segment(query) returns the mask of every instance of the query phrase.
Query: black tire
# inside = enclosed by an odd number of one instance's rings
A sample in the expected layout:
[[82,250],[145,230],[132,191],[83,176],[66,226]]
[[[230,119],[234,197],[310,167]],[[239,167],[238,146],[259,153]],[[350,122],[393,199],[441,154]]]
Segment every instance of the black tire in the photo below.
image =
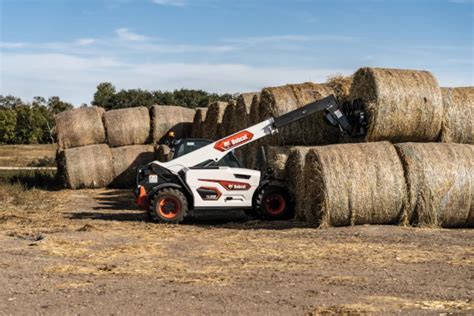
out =
[[153,197],[149,212],[151,219],[157,222],[177,224],[183,221],[185,217],[188,210],[188,205],[187,200],[185,196],[180,190],[172,188],[167,188],[157,191]]
[[280,186],[268,185],[260,190],[257,194],[255,201],[254,209],[259,218],[269,220],[286,220],[290,219],[294,217],[294,210],[292,200],[290,195],[287,190]]

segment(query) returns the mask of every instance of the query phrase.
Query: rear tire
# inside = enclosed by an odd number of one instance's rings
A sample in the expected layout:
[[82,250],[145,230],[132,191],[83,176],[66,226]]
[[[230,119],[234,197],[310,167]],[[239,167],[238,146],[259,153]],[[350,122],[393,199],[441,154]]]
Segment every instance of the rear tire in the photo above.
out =
[[268,185],[261,190],[257,195],[254,208],[255,212],[259,218],[269,220],[286,220],[290,219],[294,217],[294,210],[291,198],[289,193],[284,188],[277,186],[272,185]]
[[188,210],[188,205],[187,200],[185,196],[180,190],[172,188],[165,188],[155,193],[152,200],[150,207],[149,213],[152,219],[157,222],[177,224],[183,221],[185,217]]

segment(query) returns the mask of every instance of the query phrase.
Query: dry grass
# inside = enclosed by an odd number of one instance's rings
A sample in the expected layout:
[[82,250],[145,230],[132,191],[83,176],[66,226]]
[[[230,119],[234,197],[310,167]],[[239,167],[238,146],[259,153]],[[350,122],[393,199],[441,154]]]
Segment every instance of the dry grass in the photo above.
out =
[[45,165],[40,163],[41,161],[50,162],[47,165],[54,166],[54,161],[56,156],[57,144],[43,144],[39,145],[0,145],[0,167],[21,167],[30,166]]
[[441,133],[441,140],[444,142],[448,142],[467,143],[474,144],[474,124],[473,120],[474,114],[474,87],[460,87],[458,88],[442,88],[443,103],[444,109],[443,121]]

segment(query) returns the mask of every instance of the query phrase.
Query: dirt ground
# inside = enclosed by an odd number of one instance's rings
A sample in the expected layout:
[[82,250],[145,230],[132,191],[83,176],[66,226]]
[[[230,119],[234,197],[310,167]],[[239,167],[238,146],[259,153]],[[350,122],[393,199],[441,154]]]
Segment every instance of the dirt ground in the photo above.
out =
[[54,191],[26,189],[20,194],[12,194],[19,187],[11,186],[0,190],[0,315],[15,314],[81,315],[96,314],[278,314],[378,314],[407,313],[411,314],[455,312],[468,314],[474,312],[474,230],[421,229],[390,226],[365,226],[323,229],[316,229],[297,222],[274,222],[250,221],[240,212],[221,213],[211,212],[190,219],[183,225],[165,225],[149,222],[146,216],[133,206],[130,192],[113,190]]

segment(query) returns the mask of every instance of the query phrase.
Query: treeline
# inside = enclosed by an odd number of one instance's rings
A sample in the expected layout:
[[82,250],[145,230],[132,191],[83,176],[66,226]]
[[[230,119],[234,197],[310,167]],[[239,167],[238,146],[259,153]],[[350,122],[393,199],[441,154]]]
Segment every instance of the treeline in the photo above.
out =
[[33,102],[29,103],[24,102],[19,98],[10,95],[6,96],[0,95],[0,143],[7,144],[33,144],[54,143],[54,115],[60,112],[74,108],[71,104],[61,101],[59,97],[52,97],[47,100],[42,97],[34,97]]
[[[9,95],[5,96],[0,95],[0,144],[42,144],[55,142],[54,129],[54,115],[73,108],[72,104],[63,101],[58,97],[45,98],[40,96],[34,97],[32,102],[25,102],[17,97]],[[93,97],[92,105],[100,106],[108,110],[112,109],[142,106],[150,107],[155,104],[168,105],[176,105],[193,108],[200,107],[205,107],[210,103],[217,101],[229,101],[236,96],[229,94],[220,94],[210,93],[200,90],[179,89],[172,92],[150,91],[138,89],[122,90],[117,92],[115,87],[110,83],[100,83]],[[80,106],[88,106],[84,104]]]
[[155,104],[166,105],[175,105],[192,108],[201,107],[205,107],[209,104],[216,101],[229,101],[236,97],[230,94],[223,94],[209,93],[202,90],[195,90],[185,89],[175,90],[172,92],[156,90],[157,91],[150,91],[138,89],[120,90],[118,93],[112,83],[101,83],[97,86],[97,90],[91,105],[101,106],[108,110],[113,109],[141,106],[145,106],[149,107]]

